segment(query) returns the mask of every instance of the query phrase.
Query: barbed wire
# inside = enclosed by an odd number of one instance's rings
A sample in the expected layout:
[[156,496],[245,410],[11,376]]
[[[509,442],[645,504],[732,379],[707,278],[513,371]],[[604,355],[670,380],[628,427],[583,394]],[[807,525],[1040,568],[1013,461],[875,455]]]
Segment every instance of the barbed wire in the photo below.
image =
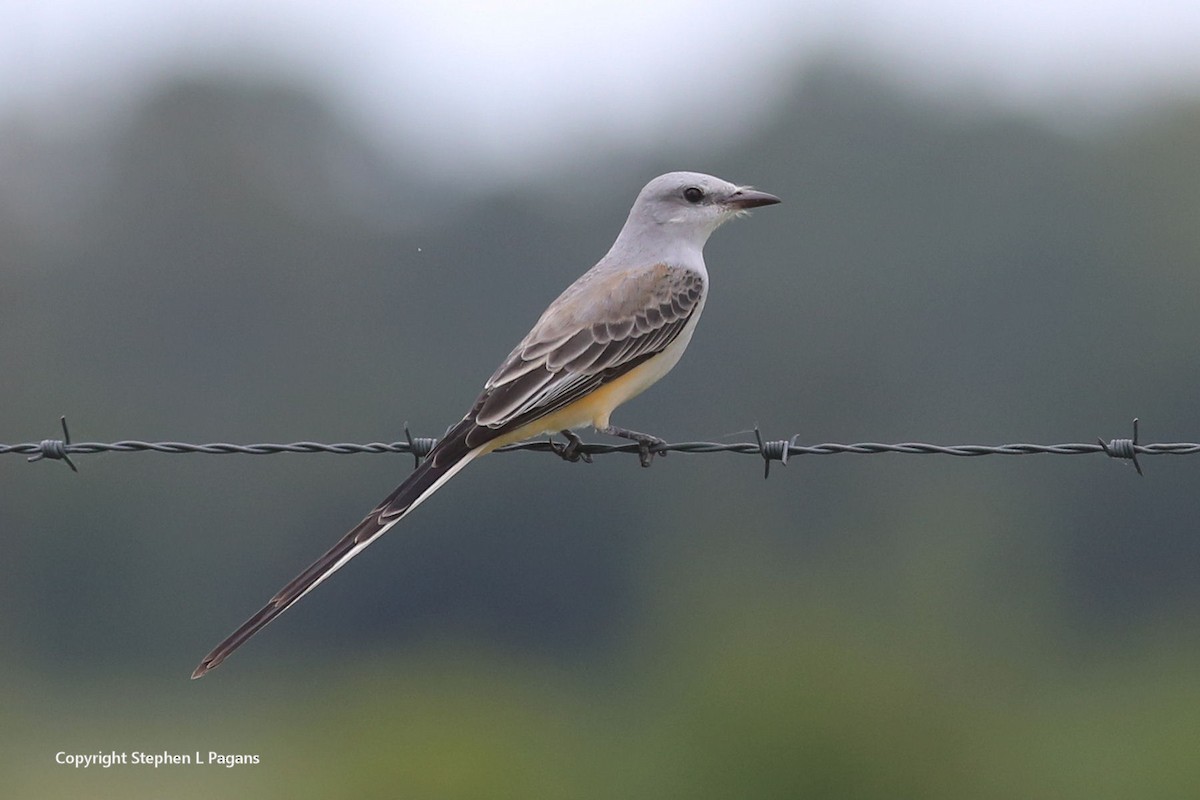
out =
[[[1138,455],[1191,455],[1200,453],[1200,443],[1139,443],[1139,420],[1134,418],[1132,438],[1097,439],[1096,443],[1033,444],[1019,443],[996,445],[940,445],[918,442],[886,443],[864,442],[851,444],[825,443],[806,445],[797,443],[798,435],[785,440],[764,440],[758,428],[754,427],[755,441],[726,443],[697,441],[659,444],[651,447],[651,453],[663,454],[675,452],[695,454],[728,453],[760,456],[764,463],[764,477],[769,477],[771,463],[776,460],[786,466],[789,457],[809,455],[866,454],[944,455],[962,457],[1001,455],[1084,455],[1101,453],[1109,457],[1131,461],[1139,475],[1143,474]],[[321,443],[305,441],[283,444],[261,443],[256,444],[159,442],[128,440],[112,442],[72,442],[65,417],[59,417],[64,438],[43,440],[36,443],[0,444],[0,455],[11,453],[27,455],[29,463],[47,459],[64,461],[72,470],[79,472],[70,456],[108,452],[136,452],[263,455],[286,453],[371,454],[389,453],[412,454],[417,464],[433,449],[438,439],[429,437],[413,437],[405,424],[405,440],[391,443]],[[637,443],[593,443],[580,441],[572,451],[585,458],[613,453],[640,453]],[[563,446],[549,438],[508,445],[495,452],[534,451],[562,455]]]

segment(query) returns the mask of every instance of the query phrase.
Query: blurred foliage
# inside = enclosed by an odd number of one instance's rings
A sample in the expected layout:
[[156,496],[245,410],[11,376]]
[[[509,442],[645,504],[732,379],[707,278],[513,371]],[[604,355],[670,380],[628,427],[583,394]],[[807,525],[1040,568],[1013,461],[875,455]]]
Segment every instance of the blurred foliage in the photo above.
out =
[[[241,457],[114,455],[79,459],[82,472],[6,459],[0,517],[0,634],[7,648],[0,769],[15,796],[687,797],[1008,798],[1194,797],[1200,774],[1191,750],[1199,732],[1197,462],[1147,458],[1145,480],[1104,459],[855,457],[795,459],[765,482],[752,459],[674,455],[645,471],[615,456],[585,467],[519,453],[485,459],[217,672],[196,683],[185,678],[199,656],[385,494],[409,467],[406,457]],[[108,135],[50,136],[10,119],[0,140],[0,442],[53,436],[56,414],[68,414],[76,440],[153,439],[257,441],[398,439],[403,422],[434,436],[464,411],[483,379],[558,291],[605,251],[636,189],[656,172],[688,167],[759,185],[787,201],[717,233],[706,252],[715,290],[690,354],[662,386],[621,411],[620,423],[673,438],[718,438],[761,423],[766,435],[814,441],[1074,441],[1122,435],[1137,414],[1147,440],[1196,440],[1200,182],[1200,110],[1185,105],[1073,135],[981,107],[918,99],[876,77],[829,65],[800,74],[776,114],[719,153],[696,144],[617,158],[559,184],[457,196],[416,165],[395,166],[301,88],[197,79],[166,84]],[[258,767],[73,769],[53,765],[55,751],[258,752]]]

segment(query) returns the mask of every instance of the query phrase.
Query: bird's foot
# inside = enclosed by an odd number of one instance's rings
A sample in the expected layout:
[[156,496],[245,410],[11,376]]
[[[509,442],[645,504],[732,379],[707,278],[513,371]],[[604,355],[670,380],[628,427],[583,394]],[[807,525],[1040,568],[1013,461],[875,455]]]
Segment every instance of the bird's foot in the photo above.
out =
[[639,454],[639,460],[642,467],[649,467],[655,454],[666,457],[667,453],[663,448],[667,443],[663,438],[610,425],[599,431],[604,434],[632,440],[637,443]]
[[563,459],[572,463],[582,461],[586,463],[592,463],[592,456],[588,453],[578,450],[582,442],[579,436],[570,430],[561,430],[561,435],[568,440],[566,444],[560,444],[551,439],[550,444],[552,450]]

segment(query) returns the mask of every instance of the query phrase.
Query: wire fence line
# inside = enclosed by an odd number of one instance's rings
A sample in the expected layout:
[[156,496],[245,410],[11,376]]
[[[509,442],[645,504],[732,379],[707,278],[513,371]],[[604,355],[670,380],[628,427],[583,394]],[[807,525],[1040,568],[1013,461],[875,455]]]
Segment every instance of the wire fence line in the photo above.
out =
[[[1191,455],[1200,453],[1200,443],[1140,443],[1138,435],[1139,419],[1133,419],[1133,438],[1099,439],[1094,443],[972,445],[943,445],[915,442],[888,444],[876,442],[797,444],[798,435],[785,440],[764,440],[758,428],[754,428],[755,442],[688,442],[664,443],[651,448],[652,453],[663,454],[675,452],[695,454],[728,453],[759,456],[764,461],[764,477],[768,477],[772,461],[786,465],[791,456],[851,454],[943,455],[965,457],[1000,455],[1086,455],[1100,453],[1112,458],[1130,460],[1139,475],[1143,474],[1138,455]],[[64,461],[73,471],[79,471],[70,456],[108,452],[136,452],[263,455],[286,453],[370,454],[393,453],[413,455],[417,464],[437,443],[437,438],[412,436],[405,425],[405,441],[358,443],[321,443],[305,441],[283,444],[245,444],[219,443],[197,444],[168,441],[153,442],[130,440],[111,442],[72,442],[65,417],[60,417],[63,438],[16,444],[0,444],[0,455],[12,453],[27,455],[30,462],[47,459]],[[573,452],[588,458],[613,453],[640,453],[637,443],[601,443],[579,442]],[[563,446],[548,438],[507,445],[496,452],[530,451],[562,454]]]

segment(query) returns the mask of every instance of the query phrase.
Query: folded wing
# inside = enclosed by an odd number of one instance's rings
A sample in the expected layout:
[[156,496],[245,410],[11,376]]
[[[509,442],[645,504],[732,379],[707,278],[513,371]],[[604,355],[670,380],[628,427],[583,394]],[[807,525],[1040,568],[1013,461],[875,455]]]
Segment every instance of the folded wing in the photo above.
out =
[[577,400],[664,350],[683,330],[703,297],[705,277],[689,269],[659,264],[649,269],[589,273],[560,296],[487,382],[470,415],[476,425],[491,430],[513,430]]

